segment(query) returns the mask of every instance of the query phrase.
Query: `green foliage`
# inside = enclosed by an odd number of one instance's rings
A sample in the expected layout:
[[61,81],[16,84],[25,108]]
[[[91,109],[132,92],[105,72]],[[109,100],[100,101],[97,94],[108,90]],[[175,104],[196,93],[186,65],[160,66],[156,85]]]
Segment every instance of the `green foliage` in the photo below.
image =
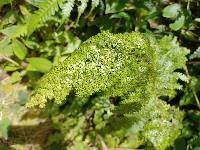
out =
[[[169,145],[173,143],[173,139],[175,139],[179,134],[179,130],[181,126],[180,122],[182,119],[182,114],[177,110],[173,108],[161,101],[151,101],[140,111],[134,113],[136,119],[132,126],[128,128],[113,130],[117,124],[112,124],[112,130],[108,127],[107,129],[107,125],[110,121],[109,118],[115,115],[112,110],[114,107],[107,98],[101,96],[97,96],[94,98],[86,98],[70,97],[68,105],[65,105],[65,109],[61,111],[55,109],[55,107],[48,107],[48,112],[51,112],[53,122],[56,128],[61,131],[51,136],[49,140],[49,146],[52,146],[56,143],[58,143],[63,140],[64,143],[72,143],[67,146],[67,148],[72,149],[77,146],[77,143],[81,143],[82,146],[79,145],[79,148],[85,149],[89,149],[90,146],[94,146],[101,147],[98,143],[100,134],[103,138],[109,147],[130,147],[135,148],[141,145],[146,145],[145,148],[153,149],[151,143],[158,149],[163,149]],[[90,106],[85,107],[91,100]],[[61,112],[58,114],[55,112]],[[102,135],[102,131],[105,133]],[[60,107],[56,107],[58,109]]]
[[176,19],[174,23],[169,24],[169,26],[172,30],[176,31],[180,29],[184,26],[185,21],[185,17],[180,4],[174,3],[176,4],[172,4],[168,6],[163,9],[163,17],[170,18],[174,20],[175,19]]
[[[149,83],[154,82],[151,72],[154,72],[154,54],[153,50],[149,48],[149,43],[141,34],[137,33],[132,33],[128,35],[118,34],[114,35],[110,33],[104,32],[89,39],[82,44],[77,51],[76,51],[67,59],[57,67],[52,70],[45,76],[41,79],[39,84],[37,88],[33,94],[33,99],[30,101],[29,106],[40,105],[40,107],[44,107],[44,105],[48,99],[54,99],[57,103],[61,103],[70,92],[70,91],[74,90],[77,96],[88,96],[100,91],[105,91],[105,94],[109,96],[119,96],[127,94],[128,91],[132,92],[135,91],[136,86],[139,88],[141,84],[141,89],[137,89],[139,91],[145,88],[143,84],[149,82]],[[133,70],[131,66],[134,66]]]
[[73,9],[74,5],[74,0],[69,0],[64,4],[63,5],[62,10],[63,16],[67,18],[70,17],[70,14]]
[[11,0],[0,0],[0,10],[1,8],[1,7],[7,4],[9,4],[13,1]]
[[[199,149],[199,111],[200,105],[199,99],[200,93],[199,82],[199,44],[200,40],[199,35],[199,0],[191,0],[173,1],[165,0],[161,1],[147,0],[87,0],[83,1],[77,0],[27,0],[23,1],[11,0],[0,0],[0,81],[9,80],[9,84],[4,88],[4,83],[0,85],[0,113],[3,113],[3,120],[11,122],[1,130],[8,135],[7,140],[3,139],[0,140],[0,149],[27,149],[27,143],[33,149],[106,149],[106,147],[123,147],[153,149],[153,144],[159,149],[170,144],[173,146],[166,148],[172,150],[188,150]],[[77,52],[80,44],[102,30],[108,30],[113,33],[129,33],[133,31],[138,31],[144,33],[145,39],[150,42],[150,49],[153,49],[154,68],[155,75],[154,78],[156,82],[151,90],[147,91],[142,85],[135,89],[129,84],[119,87],[117,86],[113,89],[107,87],[107,92],[102,90],[95,93],[88,82],[82,89],[81,82],[75,83],[70,90],[69,95],[65,93],[66,97],[62,96],[64,100],[58,99],[59,105],[55,104],[51,105],[51,100],[48,101],[44,114],[40,115],[33,113],[36,117],[41,117],[45,120],[51,120],[53,127],[49,130],[49,126],[39,125],[39,129],[31,131],[37,124],[29,113],[25,115],[28,119],[28,121],[19,115],[28,111],[25,105],[27,98],[23,98],[23,92],[18,92],[15,90],[8,91],[14,87],[19,90],[18,84],[20,83],[26,86],[31,90],[39,86],[36,81],[45,73],[47,73],[52,67],[62,64],[71,64],[68,60],[75,55],[80,56]],[[184,114],[183,127],[180,135],[173,145],[172,143],[179,133],[182,114],[178,110],[161,101],[161,99],[183,110]],[[99,86],[93,86],[102,88],[102,83],[109,83],[116,78],[110,76],[111,80],[96,80]],[[80,97],[74,96],[77,89],[82,95],[94,93],[90,96]],[[187,51],[183,46],[189,48],[192,55],[187,55],[189,59],[185,65]],[[112,90],[116,91],[112,94],[121,96],[109,97]],[[87,76],[88,81],[94,80],[93,76]],[[1,70],[6,71],[6,75],[2,75]],[[72,60],[72,63],[77,64],[79,61]],[[19,101],[12,97],[19,96]],[[150,131],[153,131],[157,137],[153,136]],[[140,119],[133,117],[136,113]],[[148,77],[151,76],[148,74],[141,74]],[[135,92],[129,91],[125,94],[129,88]],[[141,93],[134,96],[134,92]],[[17,128],[16,128],[16,119],[18,119]],[[45,138],[49,136],[48,143]],[[41,145],[36,144],[37,139]],[[89,89],[85,92],[83,88]],[[184,71],[181,69],[184,64]],[[31,122],[27,127],[26,123]],[[54,93],[58,93],[58,88]],[[37,108],[35,112],[40,112]],[[173,125],[174,132],[171,131]],[[45,91],[50,92],[46,89],[42,89]],[[76,85],[76,90],[73,86]],[[144,79],[148,81],[151,79]],[[172,118],[173,122],[169,119]]]
[[29,67],[28,65],[27,70],[32,71],[37,71],[45,73],[49,71],[51,69],[52,65],[52,63],[48,60],[43,58],[31,57],[33,58],[28,58],[27,60],[29,63]]
[[159,74],[160,74],[158,78],[160,83],[158,88],[159,89],[160,96],[167,95],[170,97],[174,97],[176,93],[174,90],[175,89],[179,89],[179,91],[182,87],[181,85],[177,84],[177,79],[179,79],[183,81],[188,82],[188,81],[187,77],[183,74],[179,72],[175,72],[176,69],[184,67],[183,66],[183,65],[186,61],[187,60],[185,56],[186,55],[189,53],[188,49],[184,48],[185,47],[180,47],[178,43],[177,42],[177,38],[170,36],[166,36],[159,41],[159,46],[161,50],[158,55],[158,58],[162,58],[163,59],[159,59],[158,62],[159,66],[157,67],[158,69]]
[[183,149],[188,150],[198,150],[200,147],[199,139],[200,135],[200,130],[199,126],[197,126],[200,122],[199,117],[200,119],[200,114],[198,110],[197,111],[193,110],[191,110],[187,112],[186,118],[183,123],[184,126],[183,127],[181,136],[175,141],[175,149],[179,150]]
[[[104,136],[107,141],[112,141],[108,135],[116,136],[121,142],[120,136],[118,137],[116,132],[122,132],[122,137],[127,136],[127,142],[123,141],[122,145],[114,141],[107,144],[112,147],[122,146],[135,148],[144,143],[147,147],[153,147],[156,149],[164,149],[173,143],[174,139],[176,139],[180,132],[182,115],[178,110],[174,109],[170,110],[170,107],[157,98],[160,96],[174,96],[175,89],[179,89],[180,85],[176,81],[180,78],[178,73],[173,73],[177,69],[183,67],[186,60],[185,56],[189,51],[185,48],[180,47],[172,37],[163,37],[158,43],[149,35],[145,35],[135,32],[124,34],[112,34],[105,31],[90,38],[81,44],[81,46],[63,62],[42,77],[32,95],[32,97],[26,106],[30,107],[38,105],[43,108],[48,100],[54,100],[56,104],[61,104],[72,91],[78,97],[88,97],[97,93],[104,95],[107,102],[112,97],[120,97],[119,105],[112,109],[108,108],[112,113],[108,121],[96,119],[102,116],[103,110],[95,111],[93,121],[97,130],[101,130],[105,128]],[[86,118],[78,116],[78,121],[73,121],[77,123],[73,129],[76,133],[81,132]],[[130,145],[131,134],[134,134],[137,140]],[[110,125],[114,131],[109,132],[106,128],[109,128]],[[170,53],[171,48],[177,52]],[[74,141],[79,137],[72,137]],[[113,125],[115,121],[119,125]],[[131,132],[127,132],[127,129],[131,130],[133,128]],[[66,136],[71,136],[65,132]],[[157,109],[159,105],[160,111]],[[169,45],[167,48],[165,44]],[[169,113],[171,111],[174,115]],[[156,113],[154,111],[156,107]]]
[[26,57],[27,51],[26,47],[19,41],[17,40],[13,40],[11,47],[12,45],[12,49],[14,53],[18,58],[22,60]]
[[19,37],[22,35],[25,35],[27,33],[27,29],[26,26],[20,25],[15,25],[11,26],[1,30],[0,32],[6,35],[10,38],[14,38]]
[[39,9],[36,11],[31,16],[30,15],[26,21],[27,29],[27,31],[28,35],[32,34],[33,31],[37,28],[39,24],[46,21],[50,16],[55,14],[56,10],[57,12],[59,8],[59,4],[61,7],[63,0],[45,0],[41,2],[40,2],[38,6]]
[[190,59],[200,58],[200,47],[198,47],[196,51],[191,55],[190,54]]
[[163,9],[163,16],[167,18],[176,18],[178,16],[180,9],[181,11],[181,6],[178,4],[172,4],[170,5],[169,5]]

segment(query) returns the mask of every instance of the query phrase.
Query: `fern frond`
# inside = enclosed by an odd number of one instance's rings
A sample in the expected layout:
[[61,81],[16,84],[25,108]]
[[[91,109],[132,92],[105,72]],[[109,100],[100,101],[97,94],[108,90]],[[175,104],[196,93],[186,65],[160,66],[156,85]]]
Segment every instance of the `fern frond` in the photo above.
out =
[[[69,18],[72,10],[73,10],[75,4],[75,0],[67,0],[69,1],[63,0],[41,0],[43,1],[33,3],[33,5],[34,5],[38,7],[38,10],[36,11],[25,20],[25,23],[27,27],[27,31],[28,35],[32,34],[34,31],[39,25],[40,24],[48,20],[50,16],[54,15],[59,9],[59,6],[62,10],[62,13],[64,17],[65,18]],[[82,3],[79,5],[78,6],[78,15],[76,20],[76,24],[78,24],[80,17],[84,12],[87,6],[88,0],[78,0]],[[94,0],[92,1],[91,10],[98,6],[99,2],[99,0],[95,1]]]
[[92,0],[91,6],[93,7],[91,8],[94,8],[98,6],[100,2],[99,0]]
[[[32,101],[28,104],[32,106],[39,104],[42,108],[48,99],[54,99],[57,103],[61,103],[73,88],[78,96],[88,96],[100,90],[105,91],[105,94],[109,96],[121,96],[132,91],[136,91],[142,93],[139,95],[149,95],[143,92],[147,92],[146,88],[148,87],[147,84],[150,85],[154,82],[154,78],[153,73],[155,63],[154,54],[153,50],[149,46],[149,44],[142,34],[138,33],[124,34],[118,34],[114,35],[108,32],[104,32],[91,38],[82,44],[78,50],[62,64],[50,72],[41,80],[37,90],[35,92]],[[42,101],[38,101],[39,98]]]
[[26,21],[28,35],[32,34],[36,28],[37,28],[39,24],[46,21],[50,16],[54,15],[57,10],[58,12],[59,6],[62,6],[63,2],[63,0],[45,0],[40,3],[39,3],[38,7],[39,9],[32,14]]
[[83,13],[85,10],[86,9],[88,0],[78,0],[82,3],[78,6],[78,14],[76,22],[76,24],[78,24],[80,17]]
[[73,8],[75,4],[75,0],[68,0],[67,2],[63,4],[62,9],[62,13],[65,18],[71,17],[70,16],[70,14],[73,9]]
[[0,30],[0,32],[6,35],[10,38],[12,39],[18,37],[23,36],[27,34],[27,29],[25,25],[14,25],[9,27],[8,27],[4,29]]
[[200,58],[200,47],[198,47],[196,51],[190,56],[190,59]]
[[79,16],[78,14],[79,17],[85,10],[86,9],[88,0],[78,0],[82,3],[78,6],[78,12]]
[[[32,97],[27,106],[31,107],[35,106],[44,107],[48,100],[53,100],[55,103],[60,104],[65,101],[70,92],[73,91],[77,97],[88,97],[97,93],[102,94],[106,100],[113,97],[120,97],[120,101],[115,107],[110,118],[108,125],[117,122],[114,125],[116,129],[112,128],[113,133],[124,131],[127,128],[134,131],[133,135],[138,135],[139,143],[152,143],[148,147],[154,147],[158,150],[163,150],[172,143],[179,134],[181,126],[182,114],[176,109],[172,108],[158,98],[161,96],[173,96],[175,89],[179,89],[180,85],[177,83],[177,79],[187,80],[184,75],[174,71],[179,68],[182,68],[186,61],[185,55],[188,54],[188,50],[179,46],[175,37],[167,36],[158,41],[155,39],[136,32],[125,34],[113,34],[105,31],[94,36],[82,43],[80,47],[69,57],[61,64],[54,68],[41,79],[32,94]],[[126,131],[123,135],[128,135]]]
[[[143,139],[144,143],[148,143],[147,146],[149,149],[164,150],[169,146],[173,144],[174,140],[178,137],[180,133],[180,129],[182,128],[182,124],[181,124],[183,117],[183,113],[181,112],[177,109],[166,104],[165,102],[158,99],[151,99],[148,103],[141,111],[136,114],[136,116],[140,117],[138,122],[132,126],[136,126],[140,127],[140,131],[142,135],[140,138],[143,137]],[[129,135],[133,134],[133,132],[130,132]],[[154,144],[152,145],[148,145],[149,143]]]
[[88,13],[87,17],[91,15],[92,11],[100,4],[100,1],[98,0],[92,0],[91,4],[91,8],[89,13]]
[[158,40],[155,39],[151,36],[146,36],[149,38],[151,46],[155,49],[157,56],[158,60],[157,61],[157,70],[158,78],[156,86],[157,86],[158,96],[169,96],[169,98],[173,98],[175,96],[176,92],[175,90],[179,89],[179,91],[182,87],[181,85],[177,83],[177,80],[180,79],[186,80],[188,79],[183,79],[184,77],[179,73],[175,72],[176,69],[180,69],[184,66],[186,61],[187,61],[186,55],[189,54],[189,50],[185,47],[181,47],[177,41],[177,37],[168,36],[164,36],[162,39]]

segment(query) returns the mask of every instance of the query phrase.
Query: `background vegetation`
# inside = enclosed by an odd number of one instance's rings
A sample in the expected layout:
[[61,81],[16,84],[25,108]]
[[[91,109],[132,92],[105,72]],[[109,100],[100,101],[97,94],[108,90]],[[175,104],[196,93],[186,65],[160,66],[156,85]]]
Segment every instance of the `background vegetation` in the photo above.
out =
[[[114,33],[121,33],[135,31],[139,31],[145,33],[152,33],[157,37],[162,37],[165,35],[171,35],[176,36],[180,45],[189,48],[190,52],[187,63],[181,72],[185,73],[189,79],[189,83],[183,83],[183,90],[179,91],[176,97],[170,101],[166,99],[168,103],[180,108],[184,113],[183,128],[180,136],[169,149],[182,150],[200,150],[200,104],[199,100],[200,84],[200,64],[199,60],[200,56],[200,2],[197,0],[178,0],[180,1],[167,0],[77,0],[0,0],[0,60],[1,64],[0,77],[1,82],[0,87],[0,149],[48,149],[58,149],[63,139],[63,135],[55,130],[66,130],[58,124],[61,118],[53,116],[60,111],[55,108],[50,106],[46,111],[29,110],[24,106],[29,96],[29,92],[33,89],[38,79],[45,73],[62,61],[80,45],[85,40],[103,30],[108,30]],[[81,124],[81,115],[77,112],[64,112],[67,116],[80,115],[78,122]],[[85,146],[76,138],[76,146],[71,149],[78,149]],[[98,115],[102,115],[100,110],[96,115],[95,120],[98,125],[101,126]],[[81,100],[76,100],[72,106],[77,107],[81,106]],[[98,109],[101,105],[91,105],[90,110]],[[73,120],[63,122],[66,124],[74,124]],[[72,132],[81,134],[78,127]],[[73,134],[67,139],[74,139]]]

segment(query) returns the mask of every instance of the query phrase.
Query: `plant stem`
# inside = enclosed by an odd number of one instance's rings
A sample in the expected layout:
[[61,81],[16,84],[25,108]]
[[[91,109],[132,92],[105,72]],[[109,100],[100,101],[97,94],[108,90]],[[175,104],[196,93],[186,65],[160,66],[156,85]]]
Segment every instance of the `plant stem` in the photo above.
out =
[[16,66],[20,66],[17,62],[13,60],[6,56],[2,55],[1,56],[2,58],[16,65]]
[[[200,102],[198,97],[194,89],[192,87],[192,92],[194,96],[195,100],[197,104],[197,106],[200,110]],[[187,66],[185,64],[184,69],[188,78],[190,78],[189,72]]]
[[192,91],[194,96],[198,107],[200,110],[200,103],[197,95],[195,91],[193,89]]

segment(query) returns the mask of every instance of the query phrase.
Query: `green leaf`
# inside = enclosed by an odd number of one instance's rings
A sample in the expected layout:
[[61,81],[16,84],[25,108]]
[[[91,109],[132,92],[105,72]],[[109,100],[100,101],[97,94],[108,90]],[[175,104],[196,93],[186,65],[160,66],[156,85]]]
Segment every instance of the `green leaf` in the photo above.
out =
[[194,21],[199,22],[200,22],[200,18],[195,18]]
[[19,7],[21,12],[26,19],[29,15],[31,15],[31,14],[25,6],[21,5]]
[[12,48],[14,53],[18,58],[22,60],[26,57],[27,53],[27,49],[24,45],[24,44],[20,42],[21,41],[14,39],[16,40],[13,40],[12,44]]
[[125,8],[127,1],[128,0],[122,0],[124,1],[118,0],[114,1],[110,3],[108,2],[107,1],[106,6],[105,14],[114,13],[121,11]]
[[63,2],[63,0],[44,0],[39,3],[38,2],[38,7],[39,9],[32,14],[25,20],[27,29],[28,36],[29,36],[33,33],[40,23],[42,23],[46,21],[50,18],[50,16],[54,15],[56,11],[57,12],[59,10],[59,6],[61,6]]
[[15,25],[8,27],[4,29],[0,30],[0,32],[6,35],[10,38],[14,38],[19,37],[22,35],[25,35],[27,33],[27,29],[25,25]]
[[190,90],[189,92],[185,91],[185,93],[182,99],[180,100],[179,105],[182,106],[186,105],[191,104],[195,101],[194,100],[192,92]]
[[0,121],[0,137],[2,138],[6,138],[7,140],[8,136],[8,128],[9,130],[10,121],[7,119],[3,119],[1,120]]
[[4,67],[3,70],[8,71],[14,71],[20,68],[19,67],[19,66],[8,65]]
[[195,50],[193,54],[191,54],[190,59],[200,58],[200,47],[198,47],[196,51]]
[[48,72],[51,68],[52,66],[52,64],[48,59],[36,57],[31,57],[33,58],[28,58],[27,61],[29,62],[29,66],[27,68],[28,71],[38,71],[44,73]]
[[119,12],[121,13],[117,13],[110,16],[111,20],[113,18],[122,18],[126,20],[130,20],[131,19],[130,15],[125,12]]
[[186,17],[182,16],[180,17],[173,23],[168,26],[173,30],[176,31],[180,29],[184,26],[185,18]]
[[34,41],[28,40],[27,40],[23,42],[25,43],[23,44],[27,45],[25,46],[31,49],[38,49],[40,47],[39,43],[38,43]]
[[81,43],[81,41],[78,37],[74,37],[68,44],[66,48],[68,50],[64,51],[63,55],[64,54],[71,53],[76,49],[78,48]]
[[13,53],[10,42],[10,39],[5,39],[1,41],[0,42],[0,55],[10,56],[14,54]]
[[178,16],[180,9],[181,11],[181,6],[178,4],[174,4],[170,5],[164,8],[163,13],[163,17],[170,18],[176,18]]
[[22,78],[20,73],[17,71],[13,73],[12,72],[11,78],[11,82],[13,83],[17,83],[15,82],[21,81]]
[[12,2],[12,0],[0,0],[0,7],[2,7],[4,5],[8,4]]

